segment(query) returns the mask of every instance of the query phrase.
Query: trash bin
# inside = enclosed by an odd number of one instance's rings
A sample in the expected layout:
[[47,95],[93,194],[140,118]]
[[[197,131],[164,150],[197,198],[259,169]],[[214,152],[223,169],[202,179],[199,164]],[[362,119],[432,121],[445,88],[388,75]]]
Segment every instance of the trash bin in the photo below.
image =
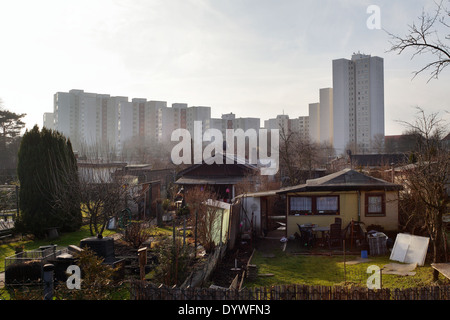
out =
[[386,241],[388,237],[383,233],[381,232],[374,232],[368,234],[368,239],[369,245],[370,255],[374,256],[387,254],[387,250]]

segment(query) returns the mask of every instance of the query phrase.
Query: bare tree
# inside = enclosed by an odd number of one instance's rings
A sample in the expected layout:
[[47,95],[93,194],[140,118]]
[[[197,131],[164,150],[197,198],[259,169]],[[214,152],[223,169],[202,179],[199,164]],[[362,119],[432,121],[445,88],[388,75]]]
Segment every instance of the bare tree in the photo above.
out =
[[[406,219],[407,223],[414,221],[423,221],[433,246],[433,262],[447,262],[447,244],[442,219],[449,203],[448,188],[448,180],[450,176],[450,159],[449,152],[442,147],[441,140],[446,131],[443,120],[439,118],[437,113],[426,115],[422,109],[418,108],[419,114],[414,123],[403,122],[409,129],[418,135],[416,150],[418,151],[413,154],[414,166],[404,173],[405,179],[406,192],[403,196],[407,203],[413,201],[414,206],[410,207],[410,216]],[[392,46],[390,50],[400,54],[409,49],[413,51],[412,58],[425,54],[431,55],[433,60],[414,73],[414,77],[426,70],[430,70],[431,77],[427,80],[437,79],[442,70],[450,64],[450,47],[448,42],[450,38],[449,25],[450,10],[443,5],[443,0],[436,4],[436,11],[432,14],[422,12],[418,22],[409,26],[409,33],[404,37],[397,36],[389,33],[392,38]],[[443,41],[439,35],[439,26],[448,32]],[[438,279],[438,271],[433,272],[434,281]]]
[[117,156],[121,161],[135,163],[147,163],[152,164],[153,168],[167,168],[170,163],[167,159],[170,159],[170,153],[174,144],[173,142],[159,142],[150,140],[143,137],[136,136],[131,138],[124,142],[122,149]]
[[327,141],[326,141],[319,144],[316,144],[316,148],[314,152],[316,152],[316,166],[324,168],[329,166],[330,163],[332,159],[336,157],[336,152],[331,142]]
[[[423,222],[426,228],[426,232],[430,237],[431,243],[433,247],[433,262],[447,262],[447,247],[445,230],[443,226],[443,216],[446,212],[449,201],[449,196],[448,192],[450,175],[450,154],[442,145],[441,139],[447,131],[442,119],[435,113],[427,115],[422,109],[418,108],[418,115],[414,123],[403,122],[403,123],[418,135],[417,143],[417,151],[414,155],[415,163],[404,171],[404,182],[406,194],[402,197],[408,201],[414,201],[414,206],[408,208],[410,216],[406,219],[409,221],[418,220]],[[434,279],[437,280],[438,273],[434,272]]]
[[330,147],[327,143],[320,144],[313,142],[308,138],[300,136],[297,132],[288,130],[287,131],[282,128],[280,130],[280,148],[279,152],[280,162],[280,169],[282,176],[283,174],[288,181],[282,181],[282,185],[295,185],[313,177],[313,170],[319,166],[326,163],[330,155],[334,153],[334,149]]
[[80,175],[80,186],[79,195],[82,205],[82,210],[85,216],[89,218],[90,231],[92,235],[101,235],[109,219],[114,217],[118,218],[119,213],[126,207],[126,198],[128,191],[127,183],[121,175],[115,174],[115,172],[99,172],[95,165],[84,167]]
[[294,185],[298,183],[297,179],[296,168],[299,161],[297,151],[294,147],[296,140],[296,135],[294,132],[285,130],[284,127],[281,127],[280,136],[280,149],[279,153],[280,161],[280,171],[288,178],[291,185]]
[[89,143],[83,142],[79,144],[79,158],[92,160],[93,159],[100,159],[103,161],[108,162],[117,161],[117,151],[116,146],[109,141],[96,141],[95,143]]
[[[99,170],[95,163],[90,163],[86,166],[78,167],[78,175],[71,175],[64,172],[52,172],[48,175],[55,181],[50,182],[54,187],[55,191],[53,195],[53,207],[62,210],[67,210],[75,205],[81,207],[82,214],[88,221],[91,235],[96,235],[101,236],[110,218],[114,217],[119,218],[119,214],[126,206],[126,200],[129,190],[127,183],[121,175],[116,174]],[[64,179],[64,184],[57,183],[56,177],[62,177],[59,179]],[[58,167],[65,168],[64,166],[60,166],[52,165],[53,170]]]
[[[423,11],[419,19],[418,23],[414,22],[410,25],[408,34],[404,37],[398,36],[388,32],[389,36],[392,38],[390,52],[397,52],[400,54],[407,50],[412,50],[413,53],[411,58],[424,54],[428,54],[433,57],[432,61],[428,63],[419,70],[414,72],[414,77],[426,70],[430,70],[431,75],[428,81],[434,78],[437,79],[442,70],[450,64],[450,48],[449,44],[450,36],[450,24],[448,20],[450,16],[450,10],[443,5],[443,1],[436,3],[436,10],[432,15]],[[444,35],[444,40],[439,36],[438,29],[440,27],[449,32]]]
[[185,191],[185,202],[190,211],[190,223],[194,228],[196,236],[207,252],[211,252],[215,248],[214,240],[217,227],[217,222],[219,218],[219,214],[217,210],[215,210],[206,204],[208,200],[217,201],[218,195],[213,189],[206,186],[194,186]]
[[371,140],[371,151],[376,153],[381,154],[385,152],[385,139],[384,134],[375,134]]
[[238,195],[248,194],[250,193],[266,191],[278,189],[281,187],[281,183],[278,173],[275,177],[267,175],[262,175],[258,172],[248,172],[242,180],[235,184],[235,194]]

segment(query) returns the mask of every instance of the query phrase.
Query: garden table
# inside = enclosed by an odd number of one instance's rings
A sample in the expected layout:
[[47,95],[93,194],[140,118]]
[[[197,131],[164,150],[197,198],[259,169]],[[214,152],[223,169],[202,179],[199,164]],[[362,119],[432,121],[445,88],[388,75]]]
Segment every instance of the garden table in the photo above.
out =
[[312,229],[313,231],[317,233],[317,232],[321,232],[321,238],[323,245],[326,245],[327,237],[328,232],[330,231],[330,227],[328,226],[321,227],[319,226],[314,226]]

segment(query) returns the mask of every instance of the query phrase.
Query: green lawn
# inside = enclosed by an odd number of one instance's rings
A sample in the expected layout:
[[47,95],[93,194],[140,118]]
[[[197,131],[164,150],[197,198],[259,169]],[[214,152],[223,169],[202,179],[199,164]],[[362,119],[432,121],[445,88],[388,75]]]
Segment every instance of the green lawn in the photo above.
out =
[[[259,277],[254,281],[245,281],[244,286],[250,287],[267,286],[285,284],[323,285],[328,286],[350,284],[362,286],[366,286],[367,280],[371,274],[367,274],[367,268],[371,265],[378,265],[381,269],[384,265],[396,262],[389,260],[389,256],[375,257],[369,257],[370,261],[362,263],[350,265],[346,263],[344,268],[344,259],[343,255],[329,256],[297,255],[286,252],[276,252],[274,257],[268,257],[260,252],[256,251],[254,255],[251,263],[258,266],[258,274],[270,274],[273,276]],[[403,276],[382,274],[382,288],[405,288],[421,286],[432,285],[433,271],[429,264],[415,269],[416,275],[412,276]],[[440,275],[439,278],[439,284],[450,284],[449,280]],[[358,259],[358,256],[345,256],[347,262]]]

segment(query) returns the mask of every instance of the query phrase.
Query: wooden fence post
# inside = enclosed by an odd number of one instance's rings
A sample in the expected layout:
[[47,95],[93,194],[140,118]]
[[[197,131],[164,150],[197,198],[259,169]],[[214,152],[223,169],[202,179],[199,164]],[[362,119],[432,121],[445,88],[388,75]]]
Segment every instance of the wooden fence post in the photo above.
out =
[[138,251],[139,262],[140,270],[140,280],[145,280],[145,267],[147,263],[147,247],[143,247],[145,248],[140,248]]

